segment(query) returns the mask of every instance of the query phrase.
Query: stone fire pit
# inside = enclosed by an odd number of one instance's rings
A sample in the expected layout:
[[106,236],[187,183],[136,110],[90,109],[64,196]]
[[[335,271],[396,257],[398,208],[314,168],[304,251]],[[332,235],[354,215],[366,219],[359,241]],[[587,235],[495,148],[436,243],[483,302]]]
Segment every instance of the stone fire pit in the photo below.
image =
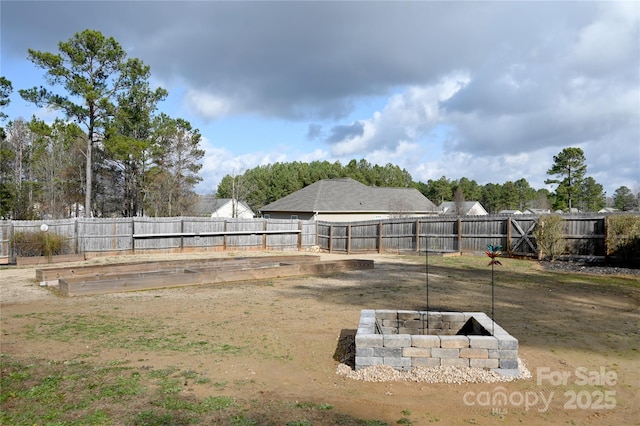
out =
[[409,370],[415,367],[431,367],[448,366],[487,369],[503,375],[518,376],[518,340],[512,336],[482,312],[443,312],[400,310],[362,310],[355,340],[356,345],[355,370],[378,365],[385,365],[400,370]]

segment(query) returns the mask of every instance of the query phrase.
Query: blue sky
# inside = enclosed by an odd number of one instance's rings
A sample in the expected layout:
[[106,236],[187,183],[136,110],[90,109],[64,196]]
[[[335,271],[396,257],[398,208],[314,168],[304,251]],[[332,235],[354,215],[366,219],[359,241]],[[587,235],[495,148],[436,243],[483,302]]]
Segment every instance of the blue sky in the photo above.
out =
[[7,112],[11,119],[35,115],[46,120],[54,116],[22,101],[16,90],[41,85],[43,72],[27,60],[27,48],[57,53],[57,44],[90,27],[116,39],[132,57],[139,58],[151,67],[152,81],[171,93],[159,108],[174,118],[184,118],[201,131],[205,153],[198,192],[210,195],[225,174],[240,174],[254,166],[277,162],[326,160],[343,162],[364,158],[374,164],[396,164],[410,172],[414,180],[470,178],[482,185],[526,178],[534,188],[555,188],[543,184],[555,155],[570,146],[583,148],[587,161],[587,174],[603,185],[609,196],[621,185],[640,191],[640,2],[383,2],[165,1],[1,1],[0,6],[0,73],[11,81],[15,92]]

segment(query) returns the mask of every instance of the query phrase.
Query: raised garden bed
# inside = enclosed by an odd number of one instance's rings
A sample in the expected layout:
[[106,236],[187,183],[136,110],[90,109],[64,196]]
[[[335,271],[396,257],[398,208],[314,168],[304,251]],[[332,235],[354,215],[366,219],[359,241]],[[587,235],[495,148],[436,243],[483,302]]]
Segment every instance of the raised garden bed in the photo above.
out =
[[92,267],[68,268],[64,270],[40,270],[35,273],[42,285],[53,285],[56,281],[60,292],[64,296],[90,295],[186,286],[249,280],[255,280],[302,275],[311,275],[373,268],[373,261],[354,259],[321,262],[319,256],[268,256],[264,257],[238,258],[211,259],[202,261],[178,261],[104,265],[97,268]]

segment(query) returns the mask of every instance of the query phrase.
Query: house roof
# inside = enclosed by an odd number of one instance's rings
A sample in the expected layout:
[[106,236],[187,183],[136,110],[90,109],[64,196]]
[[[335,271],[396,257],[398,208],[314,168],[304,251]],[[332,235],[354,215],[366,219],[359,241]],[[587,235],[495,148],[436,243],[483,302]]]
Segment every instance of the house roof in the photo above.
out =
[[[216,198],[212,199],[211,212],[214,212],[225,206],[228,203],[232,202],[232,198]],[[251,211],[251,208],[245,203],[241,201],[237,201],[238,205],[239,206],[243,206],[246,210]]]
[[194,209],[193,214],[199,215],[209,215],[211,212],[211,203],[215,198],[210,195],[199,195],[197,198],[193,208]]
[[[439,207],[441,211],[446,214],[457,214],[457,207],[458,203],[451,201],[453,202],[443,202]],[[460,210],[463,214],[467,214],[470,211],[477,205],[484,211],[486,212],[484,208],[478,201],[466,201],[461,203]]]
[[437,210],[436,206],[415,188],[402,188],[372,187],[365,185],[350,178],[342,178],[338,179],[327,179],[318,181],[263,207],[260,211],[295,212],[372,212],[389,213],[387,212],[420,213],[433,212]]

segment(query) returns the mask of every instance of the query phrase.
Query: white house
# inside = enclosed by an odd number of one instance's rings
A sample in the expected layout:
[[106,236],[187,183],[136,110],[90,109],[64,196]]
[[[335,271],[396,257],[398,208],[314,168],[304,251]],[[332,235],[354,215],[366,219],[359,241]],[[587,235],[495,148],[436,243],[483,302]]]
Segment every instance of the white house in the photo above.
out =
[[524,214],[529,214],[538,215],[549,214],[552,212],[548,209],[544,209],[528,208],[529,209],[525,210]]
[[236,218],[249,219],[255,216],[250,207],[243,202],[237,200],[225,198],[217,198],[213,200],[213,205],[211,208],[211,218]]
[[462,203],[450,202],[443,202],[440,206],[441,214],[465,216],[466,215],[488,215],[488,213],[481,204],[477,201],[467,201]]

